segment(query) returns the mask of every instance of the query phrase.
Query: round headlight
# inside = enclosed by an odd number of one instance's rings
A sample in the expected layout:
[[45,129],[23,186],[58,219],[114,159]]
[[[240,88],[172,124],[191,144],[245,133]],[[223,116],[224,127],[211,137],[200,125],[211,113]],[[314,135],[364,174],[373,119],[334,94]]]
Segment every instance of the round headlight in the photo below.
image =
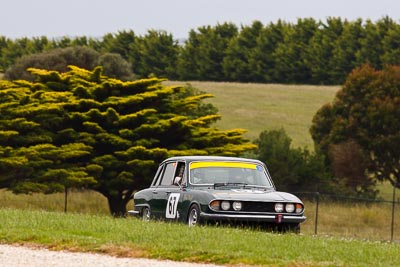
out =
[[296,213],[300,213],[303,212],[304,208],[302,204],[298,203],[296,205]]
[[276,203],[275,206],[275,211],[279,213],[284,211],[284,205],[281,203]]
[[295,207],[293,203],[287,203],[285,208],[286,212],[291,213],[295,210]]
[[240,211],[242,208],[242,203],[240,202],[234,201],[236,202],[233,202],[232,206],[235,211]]
[[225,211],[230,209],[230,203],[227,201],[223,201],[222,200],[221,205],[222,210],[226,210]]

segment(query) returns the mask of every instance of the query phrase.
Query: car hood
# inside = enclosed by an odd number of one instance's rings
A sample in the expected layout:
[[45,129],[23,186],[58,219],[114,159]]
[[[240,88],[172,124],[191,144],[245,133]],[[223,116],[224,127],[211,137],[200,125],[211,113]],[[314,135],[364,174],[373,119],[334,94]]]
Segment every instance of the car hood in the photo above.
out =
[[276,202],[296,202],[303,203],[300,199],[294,195],[289,193],[276,191],[266,191],[258,189],[239,189],[235,189],[215,190],[208,190],[209,193],[213,195],[215,199],[227,200],[250,201]]

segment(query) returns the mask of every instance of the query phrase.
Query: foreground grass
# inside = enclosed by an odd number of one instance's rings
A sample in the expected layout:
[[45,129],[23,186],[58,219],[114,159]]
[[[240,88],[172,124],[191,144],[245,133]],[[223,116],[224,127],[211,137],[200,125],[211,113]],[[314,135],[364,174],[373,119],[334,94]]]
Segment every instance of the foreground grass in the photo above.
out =
[[[323,105],[333,100],[335,94],[340,88],[340,86],[287,85],[279,84],[230,83],[222,82],[199,82],[193,81],[189,82],[192,86],[216,96],[208,101],[218,108],[222,119],[217,122],[216,126],[222,129],[244,128],[249,131],[244,135],[251,140],[258,138],[260,133],[265,130],[270,130],[284,128],[287,133],[293,140],[293,147],[307,147],[312,150],[314,146],[309,131],[313,117],[319,108]],[[171,81],[166,84],[187,84],[184,82],[179,82]]]
[[203,227],[189,228],[183,224],[154,222],[146,223],[133,218],[123,219],[114,219],[109,216],[95,215],[65,214],[57,212],[31,211],[25,211],[14,209],[0,209],[0,243],[15,243],[29,245],[36,244],[56,250],[66,250],[105,253],[119,256],[167,259],[178,261],[205,262],[221,264],[239,264],[281,266],[397,266],[400,261],[400,244],[373,242],[365,242],[358,240],[316,237],[290,234],[283,235],[244,229],[213,227]]

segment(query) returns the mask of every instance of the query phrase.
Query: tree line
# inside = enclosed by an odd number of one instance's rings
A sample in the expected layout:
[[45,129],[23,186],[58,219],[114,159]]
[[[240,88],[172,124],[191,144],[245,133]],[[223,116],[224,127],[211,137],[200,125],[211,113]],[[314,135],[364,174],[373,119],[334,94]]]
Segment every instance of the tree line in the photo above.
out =
[[296,23],[289,23],[281,20],[265,25],[258,21],[239,27],[231,23],[225,23],[214,26],[204,26],[191,30],[187,39],[181,42],[165,31],[150,30],[143,36],[136,35],[133,30],[121,31],[117,33],[109,33],[100,38],[82,36],[73,38],[65,37],[50,40],[46,37],[10,39],[0,35],[0,69],[5,73],[23,56],[46,52],[53,49],[79,46],[88,47],[103,55],[109,53],[120,55],[129,65],[130,71],[140,78],[152,76],[163,77],[173,80],[228,81],[237,82],[318,84],[342,84],[351,70],[366,63],[377,69],[381,69],[386,65],[400,64],[400,25],[387,16],[375,21],[358,19],[354,21],[331,17],[322,22],[311,18],[298,19]]

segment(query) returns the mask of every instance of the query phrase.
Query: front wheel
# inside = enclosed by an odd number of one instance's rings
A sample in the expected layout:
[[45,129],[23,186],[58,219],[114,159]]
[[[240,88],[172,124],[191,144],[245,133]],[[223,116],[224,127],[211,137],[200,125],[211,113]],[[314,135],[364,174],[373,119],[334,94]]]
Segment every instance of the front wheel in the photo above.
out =
[[144,221],[148,221],[150,220],[151,212],[149,208],[148,207],[144,207],[142,210],[142,220]]
[[200,224],[201,221],[200,216],[200,210],[198,206],[199,205],[194,204],[190,207],[189,212],[188,219],[188,223],[189,227],[192,227]]

